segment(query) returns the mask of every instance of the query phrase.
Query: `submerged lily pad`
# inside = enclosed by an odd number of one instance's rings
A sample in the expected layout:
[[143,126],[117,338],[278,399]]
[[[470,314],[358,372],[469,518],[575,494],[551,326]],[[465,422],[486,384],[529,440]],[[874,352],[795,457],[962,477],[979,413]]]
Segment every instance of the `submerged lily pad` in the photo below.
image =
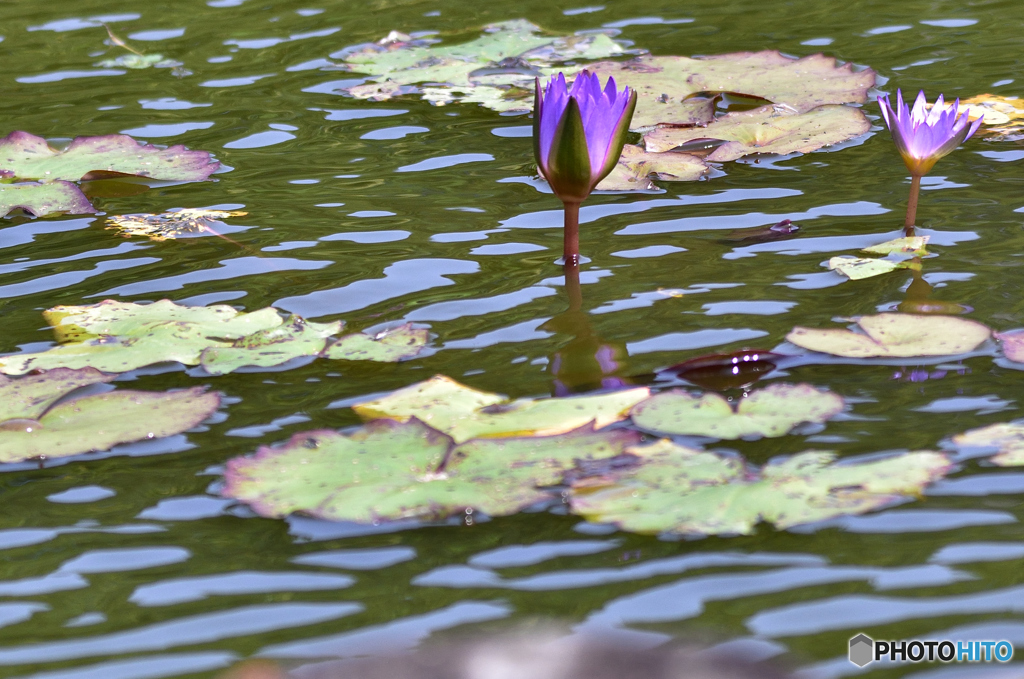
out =
[[560,398],[508,400],[497,394],[478,391],[442,375],[436,375],[430,379],[396,391],[382,398],[355,404],[351,407],[365,420],[384,418],[406,421],[414,417],[460,442],[475,438],[523,435],[544,436],[568,432],[590,423],[599,428],[624,419],[630,408],[651,394],[647,387],[590,396]]
[[201,364],[206,371],[214,375],[227,374],[243,366],[270,367],[281,365],[295,358],[320,355],[327,343],[328,338],[340,332],[343,323],[339,321],[325,324],[313,323],[293,315],[280,325],[239,338],[227,346],[212,346],[202,351]]
[[279,448],[262,447],[253,458],[236,458],[228,461],[224,495],[247,502],[262,516],[282,517],[298,511],[320,518],[368,523],[413,518],[439,519],[475,510],[494,516],[511,514],[556,496],[540,488],[559,483],[565,471],[573,467],[577,458],[614,457],[639,440],[637,433],[623,430],[608,432],[579,431],[552,437],[472,441],[453,448],[451,439],[413,418],[405,423],[379,419],[347,435],[327,430],[299,433]]
[[976,429],[955,436],[951,439],[955,445],[965,447],[975,447],[994,448],[998,449],[998,453],[990,458],[990,461],[999,466],[1024,466],[1024,423],[999,423]]
[[792,343],[806,349],[849,358],[937,356],[962,354],[974,350],[990,336],[989,328],[977,322],[952,316],[883,313],[859,318],[855,323],[861,332],[844,329],[817,329],[796,327],[785,338]]
[[845,402],[839,395],[818,389],[808,384],[773,384],[742,398],[736,406],[718,394],[709,393],[699,396],[680,390],[661,392],[635,406],[629,415],[639,428],[663,434],[711,436],[722,439],[736,439],[746,437],[778,437],[786,434],[797,425],[804,422],[823,423],[843,410]]
[[0,217],[6,216],[12,211],[19,208],[36,217],[41,217],[56,213],[79,214],[91,214],[97,212],[88,199],[76,185],[70,182],[57,180],[50,182],[39,182],[8,184],[0,184]]
[[860,280],[885,274],[901,268],[901,263],[883,259],[851,257],[847,256],[837,256],[829,259],[828,268],[853,280]]
[[665,440],[650,446],[628,450],[639,459],[636,467],[616,470],[603,477],[581,479],[573,484],[570,497],[570,510],[594,522],[611,523],[632,532],[712,535],[717,534],[751,534],[758,523],[765,520],[780,529],[841,516],[872,511],[901,502],[908,495],[918,495],[925,486],[947,473],[953,466],[948,456],[927,451],[907,453],[880,460],[845,465],[835,463],[835,454],[811,450],[757,469],[734,457],[683,447]]
[[794,113],[804,113],[825,105],[866,102],[868,89],[875,84],[875,74],[870,68],[855,72],[850,64],[838,65],[834,58],[817,54],[798,59],[787,57],[776,51],[763,51],[726,54],[694,58],[675,56],[641,56],[625,62],[603,62],[586,67],[604,79],[613,75],[619,85],[628,85],[638,91],[638,103],[630,128],[639,131],[661,125],[705,125],[714,121],[714,107],[693,96],[710,93],[729,93],[764,99],[775,104],[785,104]]
[[111,224],[106,228],[118,230],[123,236],[146,236],[156,241],[160,241],[205,233],[212,235],[220,235],[212,228],[222,220],[231,217],[248,215],[243,211],[230,211],[199,208],[183,208],[156,214],[147,213],[109,216],[106,220]]
[[[532,110],[533,102],[527,91],[531,89],[535,77],[543,77],[559,71],[571,74],[583,68],[577,62],[625,54],[625,48],[603,33],[563,37],[540,36],[538,27],[524,20],[515,20],[488,25],[483,36],[469,42],[455,45],[428,45],[401,34],[393,33],[378,43],[348,54],[344,60],[352,71],[371,74],[369,83],[348,88],[346,92],[355,97],[380,101],[407,94],[422,94],[424,99],[438,105],[454,102],[477,103],[498,111]],[[568,62],[573,65],[553,67]]]
[[181,66],[181,62],[166,58],[160,54],[128,54],[100,61],[95,64],[97,67],[106,68],[115,68],[144,69],[152,67],[163,68],[170,68]]
[[199,181],[207,179],[220,166],[206,151],[191,151],[179,145],[163,149],[147,144],[141,144],[129,136],[119,134],[93,137],[76,137],[66,149],[58,151],[50,147],[44,138],[16,130],[0,140],[0,176],[35,179],[78,181],[89,175],[100,173],[132,175],[167,181]]
[[625,145],[621,156],[616,166],[609,175],[597,185],[596,190],[622,191],[627,190],[648,190],[656,188],[651,179],[667,181],[695,181],[706,175],[711,169],[708,164],[695,155],[683,153],[650,153],[636,145]]
[[725,142],[707,157],[708,162],[721,162],[735,160],[747,155],[761,153],[781,154],[806,153],[856,137],[870,131],[870,123],[859,109],[838,105],[821,106],[805,113],[777,106],[769,105],[751,111],[733,112],[716,119],[705,127],[686,128],[676,127],[661,127],[644,136],[645,147],[652,152],[664,152],[697,140],[719,140]]
[[408,323],[374,335],[359,333],[343,337],[326,349],[324,353],[324,358],[350,360],[366,360],[378,362],[396,362],[416,357],[429,340],[429,331],[425,328],[416,328]]
[[[220,397],[215,393],[205,393],[203,386],[176,392],[161,393],[121,390],[67,400],[49,408],[52,403],[75,387],[109,380],[92,370],[75,371],[55,370],[41,375],[0,383],[0,391],[19,390],[18,382],[32,381],[21,389],[23,396],[32,391],[30,406],[23,400],[20,414],[34,416],[13,418],[0,421],[0,462],[15,462],[37,458],[55,458],[108,449],[117,444],[160,438],[177,434],[198,425],[219,407]],[[43,394],[47,386],[52,387],[52,393]]]
[[1024,363],[1024,329],[1018,329],[1000,333],[995,333],[994,336],[999,342],[1006,358],[1013,362]]

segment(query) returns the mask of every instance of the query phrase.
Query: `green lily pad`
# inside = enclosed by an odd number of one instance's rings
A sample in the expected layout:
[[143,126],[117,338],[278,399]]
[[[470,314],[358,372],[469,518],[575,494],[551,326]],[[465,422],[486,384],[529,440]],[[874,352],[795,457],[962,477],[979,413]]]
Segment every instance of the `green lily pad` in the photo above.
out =
[[539,487],[557,484],[577,458],[614,457],[639,440],[637,433],[621,430],[610,432],[579,431],[552,437],[474,441],[453,448],[451,439],[413,418],[405,423],[379,419],[347,435],[327,430],[299,433],[279,448],[262,447],[253,458],[236,458],[228,461],[223,495],[249,503],[262,516],[282,517],[298,511],[320,518],[366,523],[413,518],[439,519],[475,510],[494,516],[511,514],[555,496]]
[[916,256],[923,256],[929,254],[925,248],[930,236],[915,236],[913,237],[902,237],[879,244],[863,248],[862,252],[882,255],[899,254],[906,254]]
[[[55,458],[108,449],[117,444],[160,438],[177,434],[198,425],[219,407],[221,397],[215,393],[204,393],[205,388],[198,387],[175,392],[161,393],[121,390],[64,401],[48,409],[41,417],[9,419],[0,423],[0,462],[15,462],[37,458]],[[63,394],[70,383],[67,371],[52,371],[54,391]],[[92,375],[79,376],[78,381],[93,379]],[[38,383],[28,389],[38,390]],[[50,379],[47,372],[41,379]]]
[[846,256],[837,256],[829,259],[828,268],[853,280],[860,280],[885,274],[901,268],[900,263],[883,259],[850,257]]
[[596,190],[622,191],[629,190],[648,190],[656,188],[651,179],[667,181],[695,181],[706,175],[712,169],[704,161],[695,155],[683,153],[650,153],[638,146],[625,145],[618,163],[611,173],[597,185]]
[[405,324],[375,335],[359,333],[343,337],[327,348],[323,355],[327,359],[364,360],[380,362],[397,362],[415,357],[429,341],[429,331],[425,328],[415,328],[410,324]]
[[693,128],[661,127],[644,136],[645,147],[652,152],[664,152],[700,139],[725,141],[706,158],[710,162],[732,161],[751,154],[766,153],[777,154],[806,153],[856,137],[870,131],[870,122],[859,109],[840,105],[821,106],[804,113],[779,106],[768,105],[751,111],[729,113],[715,120],[706,126]]
[[688,448],[664,440],[653,445],[628,451],[639,459],[637,467],[618,469],[605,476],[574,481],[570,496],[571,511],[595,522],[610,523],[631,532],[711,535],[718,534],[751,534],[758,523],[766,520],[780,529],[846,515],[859,514],[899,503],[950,471],[953,465],[946,455],[929,451],[913,452],[875,461],[844,465],[835,463],[835,454],[811,450],[757,469],[737,458]]
[[995,333],[994,337],[999,341],[1006,358],[1013,362],[1024,363],[1024,329],[1018,329],[1000,333]]
[[714,108],[702,99],[692,100],[693,96],[708,93],[730,93],[763,99],[776,104],[785,104],[793,113],[805,113],[820,106],[850,103],[865,103],[867,92],[875,83],[875,73],[869,69],[855,72],[850,63],[839,66],[834,58],[817,54],[798,59],[787,57],[776,51],[734,53],[695,58],[675,56],[641,56],[625,62],[603,62],[586,67],[604,79],[613,75],[619,85],[627,85],[638,91],[638,102],[631,126],[634,132],[662,125],[706,125],[714,120]]
[[0,422],[15,419],[37,419],[58,400],[64,396],[84,386],[113,381],[115,375],[106,375],[92,368],[74,370],[61,368],[15,380],[0,375]]
[[990,458],[991,463],[1001,466],[1024,466],[1024,424],[1018,423],[999,423],[976,429],[955,436],[951,439],[955,445],[965,447],[975,447],[994,448],[998,449],[998,453]]
[[6,184],[0,184],[0,218],[19,208],[36,217],[41,217],[56,213],[81,214],[91,214],[97,212],[88,199],[74,183],[59,180],[50,182]]
[[327,343],[327,339],[341,331],[343,323],[339,321],[325,324],[313,323],[293,315],[280,325],[239,338],[227,346],[212,346],[202,350],[201,363],[206,371],[214,375],[226,374],[244,366],[268,367],[277,366],[299,357],[320,355]]
[[[582,68],[577,62],[620,55],[626,52],[623,46],[601,33],[563,37],[540,36],[538,27],[524,20],[515,20],[488,25],[483,36],[469,42],[455,45],[429,45],[399,33],[393,33],[378,43],[347,55],[345,61],[351,70],[372,75],[369,83],[348,88],[347,92],[355,97],[380,101],[407,94],[422,94],[424,99],[439,105],[455,102],[477,103],[498,111],[532,111],[533,101],[526,91],[532,92],[534,77],[543,77],[561,71],[571,75]],[[574,64],[553,68],[567,62]]]
[[883,313],[859,318],[855,323],[860,332],[844,329],[817,329],[796,327],[785,337],[789,342],[806,349],[849,358],[941,356],[962,354],[974,350],[988,338],[991,330],[978,322],[952,316]]
[[457,443],[480,437],[521,436],[544,436],[568,432],[590,423],[599,428],[624,419],[630,408],[651,394],[647,388],[639,388],[591,396],[561,398],[508,400],[497,394],[478,391],[440,374],[428,380],[396,391],[382,398],[355,404],[351,407],[365,420],[384,418],[406,421],[414,417],[453,438]]
[[162,149],[152,145],[140,143],[126,135],[111,135],[91,137],[76,137],[66,149],[56,152],[43,138],[21,131],[15,131],[0,140],[0,176],[34,179],[77,181],[94,174],[111,174],[132,175],[167,181],[199,181],[207,179],[220,166],[206,151],[191,151],[180,145]]
[[839,395],[818,389],[808,384],[772,384],[745,397],[735,406],[717,393],[708,393],[698,396],[682,390],[672,390],[659,393],[635,406],[630,414],[634,424],[643,429],[669,435],[697,435],[728,439],[748,437],[778,437],[786,434],[797,425],[804,422],[823,423],[843,410],[845,402]]

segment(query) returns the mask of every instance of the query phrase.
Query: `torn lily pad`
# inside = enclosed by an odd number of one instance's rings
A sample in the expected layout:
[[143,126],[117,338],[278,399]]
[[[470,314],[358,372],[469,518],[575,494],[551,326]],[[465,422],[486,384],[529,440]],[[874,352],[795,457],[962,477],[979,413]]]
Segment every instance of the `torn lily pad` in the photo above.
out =
[[828,268],[853,280],[861,280],[889,273],[902,267],[900,263],[884,259],[864,258],[845,256],[837,256],[829,259]]
[[882,255],[899,254],[915,256],[924,256],[929,254],[925,248],[930,236],[913,236],[909,237],[903,237],[884,242],[876,245],[865,247],[861,251],[866,253]]
[[613,75],[620,86],[627,85],[638,92],[639,98],[631,129],[641,131],[661,125],[706,125],[714,121],[714,107],[707,99],[695,96],[713,93],[729,93],[763,99],[789,108],[792,113],[805,113],[820,106],[866,102],[868,89],[875,84],[875,73],[869,69],[855,71],[850,64],[838,65],[834,58],[817,54],[798,59],[787,57],[776,51],[734,53],[694,58],[675,56],[641,56],[625,62],[603,62],[586,67],[604,79]]
[[678,127],[660,127],[644,136],[645,147],[652,152],[663,152],[699,140],[715,140],[724,142],[707,157],[708,162],[732,161],[754,153],[779,154],[806,153],[856,137],[870,131],[870,123],[859,109],[838,105],[821,106],[804,113],[788,107],[769,105],[754,110],[730,113],[716,119],[705,127],[682,128]]
[[[422,94],[424,99],[438,105],[456,102],[477,103],[497,111],[532,110],[532,99],[528,95],[535,77],[543,77],[559,71],[571,74],[583,68],[575,62],[612,57],[626,53],[623,46],[602,33],[563,37],[541,36],[538,27],[522,19],[487,25],[483,36],[469,42],[455,45],[429,45],[394,32],[378,43],[348,54],[344,59],[350,70],[371,75],[369,83],[347,88],[347,92],[354,97],[381,101],[405,94]],[[567,62],[574,64],[554,68]]]
[[282,517],[299,512],[319,518],[367,523],[414,518],[439,519],[475,510],[494,516],[508,515],[557,496],[540,488],[560,483],[564,472],[574,466],[576,458],[615,457],[639,440],[637,433],[624,430],[609,432],[580,431],[551,437],[473,441],[453,448],[451,439],[413,418],[405,423],[379,419],[347,435],[327,430],[297,433],[283,447],[262,447],[253,458],[233,458],[227,465],[224,495],[250,504],[257,513],[270,517]]
[[239,338],[227,346],[212,346],[203,350],[200,359],[204,369],[212,375],[226,374],[243,367],[274,367],[300,357],[319,356],[326,346],[328,338],[339,333],[343,325],[340,321],[324,324],[310,322],[293,315],[280,325]]
[[668,435],[690,435],[732,439],[756,437],[777,437],[785,435],[800,423],[823,423],[840,413],[845,405],[843,398],[831,392],[818,389],[809,384],[772,384],[741,399],[735,405],[719,394],[708,393],[698,396],[682,390],[674,390],[661,392],[635,406],[629,414],[634,424],[642,429]]
[[[21,416],[0,420],[0,462],[7,463],[39,458],[56,458],[109,449],[114,445],[175,435],[196,426],[206,419],[220,406],[220,395],[206,392],[204,387],[164,393],[120,390],[66,400],[52,407],[55,401],[78,387],[111,380],[92,370],[71,371],[58,369],[35,376],[0,382],[0,391],[6,396],[20,391],[19,407],[15,407],[14,414]],[[0,416],[11,414],[10,406],[6,405]]]
[[110,225],[107,229],[116,229],[123,236],[145,236],[157,241],[201,235],[220,235],[213,227],[218,224],[222,224],[221,220],[231,217],[244,216],[249,213],[242,211],[233,211],[199,208],[180,208],[157,214],[146,213],[110,216],[106,218]]
[[203,181],[221,166],[207,152],[190,150],[178,145],[163,149],[149,144],[141,144],[131,137],[119,134],[91,137],[76,137],[67,148],[58,151],[50,147],[44,138],[16,130],[0,140],[0,176],[34,179],[77,181],[96,174],[134,175],[162,181]]
[[97,212],[88,199],[76,185],[70,182],[57,180],[52,182],[40,182],[5,184],[0,184],[0,217],[7,216],[12,210],[21,209],[35,217],[41,217],[53,214],[65,213],[70,214],[91,214]]
[[901,358],[963,354],[974,350],[991,336],[989,328],[977,322],[952,316],[883,313],[859,318],[856,322],[857,332],[847,329],[817,329],[796,327],[785,338],[790,342],[805,349],[850,358],[896,357]]
[[1024,424],[1018,423],[999,423],[976,429],[954,436],[951,441],[956,445],[963,447],[996,448],[999,452],[990,458],[991,462],[999,466],[1024,466]]
[[709,535],[726,534],[751,534],[760,521],[770,522],[780,529],[841,516],[864,513],[899,503],[949,472],[953,465],[946,455],[930,451],[912,452],[874,461],[849,464],[836,463],[835,454],[811,450],[757,469],[738,458],[687,448],[665,440],[652,445],[627,451],[638,458],[636,467],[618,469],[605,476],[574,481],[570,497],[570,510],[594,522],[609,523],[631,532]]
[[426,381],[398,390],[382,398],[355,404],[351,407],[365,420],[384,418],[405,421],[416,418],[452,437],[457,443],[480,437],[521,436],[545,436],[568,432],[590,423],[596,429],[624,419],[630,408],[651,394],[647,387],[590,396],[559,398],[509,400],[497,394],[475,390],[441,374]]
[[407,323],[401,326],[383,331],[374,335],[359,333],[343,337],[328,347],[323,354],[325,358],[345,360],[365,360],[379,362],[397,362],[417,356],[429,340],[429,331],[425,328],[416,328]]
[[656,189],[652,179],[667,181],[696,181],[708,174],[712,168],[703,160],[695,155],[684,153],[650,153],[638,146],[626,144],[616,166],[609,175],[597,185],[596,190],[619,191]]

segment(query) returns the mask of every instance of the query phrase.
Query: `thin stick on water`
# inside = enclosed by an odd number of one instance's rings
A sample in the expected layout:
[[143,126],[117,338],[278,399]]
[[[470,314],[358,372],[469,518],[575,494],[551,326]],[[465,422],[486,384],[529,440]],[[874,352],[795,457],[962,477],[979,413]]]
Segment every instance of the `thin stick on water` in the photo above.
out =
[[578,266],[579,262],[579,217],[580,203],[565,202],[564,207],[563,261],[566,267],[571,265]]
[[107,24],[103,24],[103,26],[107,31],[110,41],[115,45],[123,48],[139,56],[145,56],[144,54],[131,47],[125,42],[114,34]]
[[909,237],[914,235],[914,228],[916,221],[916,215],[919,197],[921,181],[921,176],[913,174],[904,227],[905,236]]

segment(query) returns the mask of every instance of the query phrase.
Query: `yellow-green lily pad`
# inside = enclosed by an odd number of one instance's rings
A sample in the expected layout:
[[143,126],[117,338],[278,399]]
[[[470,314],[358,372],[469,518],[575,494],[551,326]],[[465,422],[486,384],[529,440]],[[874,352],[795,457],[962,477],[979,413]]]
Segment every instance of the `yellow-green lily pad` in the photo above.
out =
[[627,451],[638,458],[634,467],[620,467],[603,476],[574,481],[570,496],[570,510],[594,522],[610,523],[630,532],[710,535],[725,534],[752,534],[760,521],[772,523],[779,529],[883,508],[903,501],[909,495],[919,495],[925,486],[946,474],[954,466],[945,454],[927,451],[906,453],[880,460],[850,464],[837,463],[834,453],[809,451],[757,468],[736,457],[689,448],[664,440],[652,445]]
[[1018,423],[999,423],[976,429],[954,436],[952,440],[957,446],[970,447],[996,448],[998,452],[989,459],[998,466],[1024,466],[1024,424]]
[[414,417],[460,442],[479,437],[528,436],[545,436],[568,432],[590,423],[599,428],[624,419],[630,408],[650,395],[648,388],[638,388],[590,396],[560,398],[508,400],[500,395],[476,390],[442,375],[438,375],[426,381],[401,389],[381,398],[354,404],[352,408],[365,420],[384,418],[406,421]]
[[741,399],[734,404],[718,394],[709,392],[700,396],[681,390],[673,390],[661,392],[635,406],[630,414],[634,424],[642,429],[668,435],[692,435],[731,439],[755,437],[778,437],[786,434],[801,422],[822,423],[840,413],[845,405],[843,398],[831,392],[820,390],[808,384],[772,384]]
[[711,168],[704,160],[692,154],[668,152],[664,153],[650,153],[638,146],[626,144],[617,164],[610,174],[597,185],[596,190],[620,191],[633,190],[648,190],[656,188],[651,179],[667,181],[696,181],[708,174]]
[[0,422],[17,419],[36,420],[59,399],[76,390],[89,385],[110,382],[116,375],[106,375],[92,368],[77,370],[59,368],[15,380],[0,375]]
[[911,237],[903,237],[895,239],[878,244],[863,248],[862,252],[881,255],[899,254],[903,254],[915,256],[923,256],[929,254],[925,248],[930,236],[913,236]]
[[416,328],[408,323],[374,335],[358,333],[343,337],[328,347],[323,354],[325,358],[345,360],[365,360],[379,362],[397,362],[415,357],[425,346],[429,338],[429,331],[425,328]]
[[789,342],[809,350],[850,358],[895,357],[904,358],[963,354],[974,350],[991,336],[990,328],[980,323],[953,316],[885,313],[860,317],[855,324],[860,333],[849,329],[819,329],[796,327],[785,337]]
[[97,212],[88,199],[76,185],[70,182],[58,180],[50,182],[32,182],[9,184],[0,184],[0,217],[6,216],[15,209],[21,209],[35,217],[64,213],[71,214],[91,214]]
[[328,338],[339,333],[343,325],[341,321],[323,324],[310,322],[293,315],[280,325],[239,338],[227,345],[210,346],[202,351],[200,362],[206,371],[214,375],[222,375],[246,366],[261,367],[271,367],[281,365],[295,358],[320,355],[326,346]]

